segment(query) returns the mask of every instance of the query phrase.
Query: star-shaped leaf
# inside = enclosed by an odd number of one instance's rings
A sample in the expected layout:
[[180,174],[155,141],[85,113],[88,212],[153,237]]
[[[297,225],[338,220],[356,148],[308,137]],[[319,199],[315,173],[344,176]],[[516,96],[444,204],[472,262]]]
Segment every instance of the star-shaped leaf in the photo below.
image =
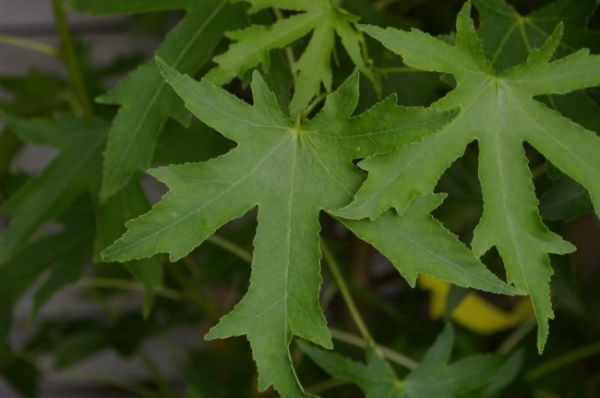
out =
[[358,385],[368,398],[390,397],[399,398],[452,398],[477,388],[489,382],[503,366],[508,358],[500,355],[475,355],[449,364],[450,357],[454,341],[454,334],[453,329],[449,323],[431,348],[426,353],[421,364],[416,367],[404,380],[398,378],[394,371],[374,347],[370,346],[366,347],[366,364],[348,358],[336,353],[329,352],[305,343],[301,344],[302,349],[308,356],[333,377],[349,381]]
[[[451,120],[455,112],[399,107],[393,96],[359,117],[350,118],[358,102],[358,72],[354,73],[335,93],[329,96],[321,112],[311,120],[301,124],[294,123],[282,112],[260,75],[256,71],[252,82],[253,106],[245,103],[206,80],[196,82],[160,63],[167,80],[199,119],[239,145],[224,155],[205,162],[171,166],[152,170],[151,174],[168,185],[170,190],[149,213],[127,223],[128,232],[104,252],[104,258],[113,261],[145,257],[161,252],[170,253],[171,260],[177,260],[190,252],[222,225],[258,206],[258,223],[250,288],[243,300],[208,333],[209,339],[243,335],[248,336],[261,377],[258,385],[262,390],[272,384],[282,395],[292,397],[306,396],[297,382],[287,347],[294,335],[331,348],[330,335],[318,303],[320,282],[319,212],[334,210],[349,203],[364,178],[352,163],[353,159],[405,144],[439,129]],[[467,282],[488,287],[492,291],[511,292],[471,256],[464,268],[480,267]],[[455,254],[469,251],[454,238],[447,237],[440,245]],[[423,246],[425,239],[418,233],[411,240],[399,235],[397,246],[406,247],[417,241]],[[412,223],[393,219],[388,222],[407,236]],[[413,248],[408,254],[414,261],[426,263],[432,259]],[[435,205],[430,200],[425,206],[415,206],[414,211],[426,214]],[[365,121],[376,120],[381,124],[365,131]],[[416,217],[411,210],[406,217]]]
[[[119,86],[98,99],[102,103],[122,105],[109,132],[107,146],[104,156],[104,169],[101,198],[105,200],[123,188],[137,170],[146,170],[150,165],[157,138],[165,122],[172,117],[186,124],[189,115],[181,101],[164,81],[153,59],[139,68],[120,82]],[[226,31],[240,28],[246,21],[241,5],[233,5],[227,0],[206,0],[132,1],[110,0],[75,0],[68,4],[74,9],[99,15],[118,14],[130,14],[183,9],[188,13],[170,33],[155,53],[180,72],[192,74],[199,70],[211,57],[214,49]]]
[[500,251],[507,273],[507,280],[518,288],[530,294],[538,322],[538,349],[542,349],[548,335],[548,318],[552,318],[549,283],[552,271],[548,261],[548,253],[564,254],[574,250],[573,246],[548,230],[541,220],[537,208],[537,202],[523,146],[523,142],[528,142],[559,168],[589,191],[597,213],[600,209],[600,139],[592,132],[551,110],[532,98],[544,94],[562,94],[600,84],[600,57],[583,50],[550,63],[562,35],[562,24],[558,25],[544,46],[530,53],[527,62],[496,74],[484,55],[482,46],[469,15],[471,5],[468,1],[458,17],[455,46],[416,30],[409,32],[366,26],[362,29],[402,57],[407,65],[424,70],[451,73],[456,79],[458,87],[432,106],[441,110],[461,107],[460,115],[439,132],[415,144],[400,148],[394,152],[363,161],[358,165],[369,172],[369,178],[356,196],[356,202],[334,214],[349,218],[376,217],[390,207],[402,213],[417,195],[431,193],[441,175],[463,152],[468,143],[478,140],[480,154],[480,177],[484,201],[484,215],[475,231],[472,248],[479,257],[494,245]]
[[[483,42],[484,51],[495,68],[502,69],[515,65],[525,60],[531,48],[541,46],[552,33],[557,23],[564,22],[564,36],[554,57],[567,55],[585,46],[595,53],[600,52],[600,33],[587,30],[590,17],[600,4],[599,0],[557,0],[524,16],[519,14],[514,7],[503,0],[474,0],[480,15],[480,26],[477,31]],[[541,199],[541,213],[544,218],[567,219],[594,211],[586,190],[562,173],[555,173],[553,186]],[[563,95],[550,95],[539,98],[550,107],[588,129],[600,133],[600,105],[584,91],[578,91]]]
[[293,117],[305,109],[313,97],[321,91],[321,83],[328,92],[332,90],[332,74],[330,62],[336,35],[340,38],[343,46],[354,63],[366,75],[372,78],[372,74],[363,62],[360,45],[364,38],[353,26],[359,19],[336,6],[330,0],[290,1],[268,0],[244,0],[252,4],[251,12],[271,7],[304,12],[279,20],[270,26],[255,25],[245,29],[228,33],[227,36],[238,41],[231,46],[227,52],[213,59],[219,65],[208,73],[207,78],[220,85],[228,82],[267,59],[271,50],[285,47],[313,31],[312,36],[301,57],[291,66],[298,71],[298,79],[295,85],[296,89],[290,105],[290,112]]

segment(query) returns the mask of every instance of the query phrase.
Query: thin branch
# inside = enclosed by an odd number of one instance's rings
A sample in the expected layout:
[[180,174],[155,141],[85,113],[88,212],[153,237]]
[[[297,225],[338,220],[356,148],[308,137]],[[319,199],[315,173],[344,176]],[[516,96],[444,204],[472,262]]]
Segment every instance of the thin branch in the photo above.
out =
[[543,364],[526,373],[525,377],[527,381],[532,381],[541,377],[560,368],[594,355],[600,354],[600,342],[596,342],[567,353]]
[[336,260],[325,243],[321,239],[321,247],[324,258],[330,269],[333,277],[347,306],[351,316],[363,337],[368,343],[374,347],[377,346],[375,342],[360,314],[345,282],[342,275]]
[[302,114],[302,118],[304,119],[308,117],[313,110],[322,102],[326,99],[329,94],[330,93],[322,93],[313,100]]
[[[85,288],[100,288],[133,291],[145,291],[145,287],[140,283],[135,281],[123,279],[101,278],[82,278],[78,281],[78,285]],[[155,294],[177,301],[181,301],[189,298],[183,293],[176,290],[162,287],[155,290]]]
[[177,396],[172,387],[153,360],[147,353],[142,350],[138,352],[140,358],[152,376],[160,392],[161,397],[166,398],[176,398]]
[[[384,346],[376,345],[377,349],[382,353],[384,357],[393,362],[410,370],[415,369],[419,364],[419,363],[403,355]],[[333,337],[338,340],[360,348],[365,348],[369,343],[365,339],[331,327],[329,329]]]
[[[296,72],[294,72],[293,68],[296,62],[295,54],[294,54],[293,50],[290,46],[286,46],[285,50],[287,61],[289,65],[291,75],[292,75],[294,87],[296,85],[298,77]],[[285,18],[279,8],[273,8],[273,12],[277,20],[281,20]]]
[[315,384],[306,388],[306,392],[313,394],[319,394],[327,390],[339,387],[345,385],[350,384],[350,382],[345,380],[331,378]]
[[401,73],[421,73],[425,71],[405,66],[401,67],[393,67],[377,68],[373,68],[374,71],[383,74],[383,75]]
[[507,353],[512,351],[525,336],[534,328],[537,323],[535,318],[533,316],[529,318],[513,331],[499,347],[497,350],[498,353],[503,354]]
[[0,34],[0,44],[3,44],[32,51],[54,58],[58,57],[58,51],[52,46],[36,41],[32,40],[9,35]]
[[92,105],[84,79],[80,64],[75,51],[75,46],[67,20],[62,0],[52,0],[53,11],[56,28],[60,39],[60,55],[67,69],[72,89],[76,94],[81,104],[82,110],[81,116],[89,117],[93,115],[93,110]]
[[232,242],[221,237],[217,235],[212,235],[206,240],[217,246],[235,255],[241,259],[251,264],[253,259],[252,253],[237,245]]

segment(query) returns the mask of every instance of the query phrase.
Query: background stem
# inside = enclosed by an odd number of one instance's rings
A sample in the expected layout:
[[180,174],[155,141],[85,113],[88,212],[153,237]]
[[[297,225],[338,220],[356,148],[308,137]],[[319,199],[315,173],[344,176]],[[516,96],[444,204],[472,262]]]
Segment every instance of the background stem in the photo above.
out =
[[93,116],[93,110],[92,105],[85,83],[81,66],[76,54],[73,40],[66,16],[62,0],[52,0],[53,11],[56,28],[59,36],[60,44],[60,52],[59,54],[67,69],[71,88],[77,97],[81,105],[81,117],[89,117]]
[[321,246],[324,258],[330,269],[332,275],[348,308],[351,316],[362,336],[368,343],[374,347],[377,345],[374,340],[362,318],[350,293],[347,285],[344,280],[336,261],[333,255],[323,241],[321,241]]
[[14,36],[0,34],[0,44],[3,44],[28,50],[32,51],[51,57],[58,57],[58,51],[53,47],[44,43]]

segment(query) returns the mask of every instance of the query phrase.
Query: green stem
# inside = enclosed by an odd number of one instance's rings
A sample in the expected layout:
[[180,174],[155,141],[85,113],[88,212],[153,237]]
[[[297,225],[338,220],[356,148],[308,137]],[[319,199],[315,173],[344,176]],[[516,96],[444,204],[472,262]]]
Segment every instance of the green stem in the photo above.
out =
[[162,398],[154,391],[146,386],[128,381],[122,380],[108,380],[104,379],[106,384],[111,385],[124,391],[130,392],[144,398]]
[[531,317],[524,322],[508,336],[506,340],[501,344],[497,350],[498,354],[503,354],[511,352],[526,335],[536,326],[537,322],[535,317]]
[[89,117],[93,116],[93,110],[92,105],[85,83],[79,61],[76,54],[73,40],[64,9],[62,0],[52,0],[54,18],[60,41],[60,55],[67,69],[72,90],[77,96],[82,108],[82,114],[78,116]]
[[57,57],[59,52],[53,47],[44,43],[39,42],[14,36],[0,34],[0,44],[3,44],[24,49],[32,51],[51,57]]
[[[288,46],[285,49],[285,50],[287,61],[289,65],[291,75],[292,75],[294,87],[296,85],[298,77],[296,73],[292,70],[296,62],[296,59],[292,48]],[[280,9],[278,8],[273,8],[273,12],[277,20],[281,20],[285,18],[284,17]]]
[[306,392],[316,395],[321,393],[327,390],[349,384],[350,382],[344,380],[338,379],[328,379],[321,382],[315,384],[306,388]]
[[125,380],[102,377],[95,377],[84,374],[80,374],[71,372],[69,376],[91,383],[99,385],[104,385],[114,387],[134,394],[140,397],[147,398],[161,398],[157,392],[141,384]]
[[547,164],[548,163],[544,162],[543,163],[533,168],[532,172],[531,170],[532,176],[532,177],[535,181],[538,178],[547,174]]
[[347,306],[351,316],[363,337],[368,343],[374,347],[377,345],[365,324],[360,314],[350,293],[347,285],[344,280],[338,265],[333,255],[325,244],[321,239],[321,247],[324,258],[330,269],[333,277]]
[[[397,364],[411,370],[414,369],[418,366],[418,362],[386,347],[377,345],[377,349],[382,353],[384,357]],[[366,340],[359,337],[337,329],[329,327],[330,331],[335,339],[360,348],[365,348],[369,344]]]
[[211,235],[207,240],[217,246],[235,255],[241,259],[251,264],[253,259],[253,255],[248,251],[237,245],[217,235]]
[[313,100],[309,105],[306,110],[302,113],[302,117],[303,119],[307,118],[310,114],[315,108],[317,106],[326,99],[329,94],[330,93],[322,93]]
[[[12,161],[23,145],[23,142],[13,133],[9,130],[4,130],[0,135],[0,183],[9,172]],[[0,186],[0,203],[4,202],[5,196],[2,190],[3,186]]]
[[142,350],[140,350],[139,355],[155,381],[158,388],[160,392],[160,396],[164,398],[177,398],[176,394],[167,380],[160,371],[150,356]]
[[526,373],[526,381],[532,381],[569,364],[576,362],[593,355],[600,354],[600,342],[596,342],[585,346],[554,359],[539,366]]
[[172,274],[175,279],[183,289],[188,299],[198,308],[211,318],[214,319],[219,319],[220,314],[217,308],[213,306],[211,301],[206,298],[193,286],[192,286],[190,278],[182,270],[183,263],[173,263],[169,268],[172,272]]
[[385,10],[388,7],[393,4],[397,2],[399,2],[399,0],[377,0],[373,5],[374,9],[380,12]]
[[332,301],[335,297],[339,290],[335,284],[329,284],[326,288],[322,294],[321,299],[321,305],[324,310],[328,308]]
[[[144,291],[145,287],[140,283],[133,281],[121,279],[101,278],[83,278],[78,281],[79,286],[87,288],[100,288],[135,291]],[[155,294],[177,301],[187,300],[187,296],[179,291],[167,288],[160,288],[155,290]]]
[[100,292],[97,287],[91,286],[87,286],[79,285],[84,291],[91,300],[95,302],[97,306],[101,308],[107,318],[112,322],[116,321],[118,317],[118,311],[111,307],[105,297]]
[[400,67],[394,67],[378,68],[374,68],[374,71],[385,75],[389,74],[402,73],[417,73],[424,72],[421,70],[404,66]]

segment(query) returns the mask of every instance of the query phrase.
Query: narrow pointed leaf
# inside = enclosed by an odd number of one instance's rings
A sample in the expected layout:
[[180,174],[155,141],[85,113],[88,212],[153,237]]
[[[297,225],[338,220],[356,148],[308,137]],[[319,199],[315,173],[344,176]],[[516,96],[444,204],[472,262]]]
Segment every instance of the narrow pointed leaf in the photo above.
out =
[[[589,20],[600,4],[597,0],[557,0],[526,15],[521,15],[509,4],[502,0],[473,0],[479,11],[481,20],[478,33],[482,39],[485,50],[495,67],[501,70],[516,65],[530,57],[529,48],[541,46],[548,39],[559,24],[564,27],[564,38],[553,45],[556,49],[555,54],[549,53],[546,57],[558,57],[571,54],[582,48],[588,48],[595,53],[600,52],[600,33],[588,30]],[[590,130],[600,133],[600,106],[584,91],[578,91],[563,95],[550,95],[539,98],[550,107]],[[561,201],[555,202],[551,206],[558,206],[552,215],[542,212],[543,217],[549,216],[556,219],[561,214],[566,218],[571,218],[578,214],[585,214],[585,209],[591,210],[586,191],[575,182],[562,174],[554,185],[552,191],[545,194],[546,201],[550,196]],[[554,82],[563,86],[575,84],[574,88],[581,87],[575,72],[570,79],[563,79]],[[551,78],[548,73],[553,72],[542,63],[539,68],[538,85],[543,84],[541,74],[546,74],[545,78]],[[564,63],[559,66],[564,70],[572,67]]]
[[34,144],[52,146],[58,149],[58,153],[51,163],[38,175],[29,181],[4,204],[2,210],[12,217],[2,236],[2,244],[0,248],[0,264],[11,258],[27,241],[30,236],[43,224],[59,215],[70,203],[84,192],[97,192],[101,170],[101,152],[105,142],[107,126],[102,120],[82,121],[66,115],[58,115],[55,120],[33,120],[29,121],[5,117],[6,122],[21,139]]
[[68,210],[64,216],[64,230],[56,234],[45,237],[19,251],[11,260],[4,264],[0,264],[0,347],[7,343],[13,323],[13,311],[20,297],[37,281],[44,272],[51,272],[50,278],[43,283],[35,294],[33,313],[37,313],[53,294],[67,283],[71,282],[80,276],[82,270],[88,263],[91,257],[95,232],[93,223],[88,223],[88,217],[93,217],[92,207],[85,202],[81,209]]
[[[95,258],[99,258],[99,253],[107,247],[125,231],[124,225],[127,220],[137,217],[150,209],[150,204],[139,181],[130,181],[125,188],[100,205],[97,210],[97,221],[95,245]],[[144,284],[145,294],[143,313],[147,316],[150,312],[154,301],[156,289],[162,287],[163,279],[162,264],[157,255],[153,257],[124,262],[123,266],[133,275]]]
[[[105,200],[123,188],[136,171],[147,169],[150,165],[159,133],[167,120],[172,117],[182,122],[186,120],[188,114],[180,100],[162,78],[155,62],[151,60],[121,81],[117,87],[99,99],[103,103],[122,105],[109,132],[107,146],[104,156],[104,169],[101,198]],[[192,74],[199,70],[211,58],[213,50],[222,38],[225,32],[243,26],[245,20],[241,5],[231,5],[228,0],[217,0],[195,1],[191,0],[165,1],[131,1],[110,0],[89,2],[77,0],[71,3],[72,8],[97,14],[153,12],[151,11],[184,9],[187,13],[175,28],[169,32],[166,39],[156,51],[168,64],[182,72]]]

